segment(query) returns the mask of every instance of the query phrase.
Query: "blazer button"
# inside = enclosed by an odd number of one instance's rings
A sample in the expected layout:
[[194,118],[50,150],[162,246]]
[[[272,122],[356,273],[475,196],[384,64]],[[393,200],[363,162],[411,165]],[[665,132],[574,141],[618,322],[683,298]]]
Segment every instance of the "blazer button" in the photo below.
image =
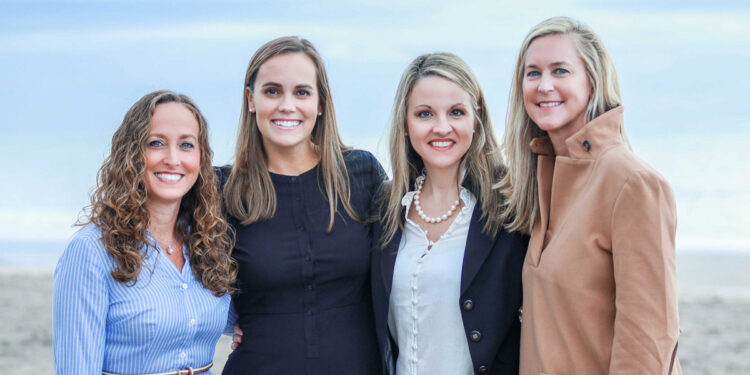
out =
[[484,374],[487,373],[488,369],[488,367],[484,365],[483,365],[479,367],[477,372],[480,374]]
[[582,147],[588,152],[590,151],[591,147],[591,145],[589,141],[588,140],[584,140],[582,143]]
[[470,334],[470,338],[473,342],[477,342],[481,340],[482,336],[481,332],[477,330],[473,330]]
[[468,299],[463,302],[463,309],[466,311],[470,311],[474,308],[474,304],[472,300]]

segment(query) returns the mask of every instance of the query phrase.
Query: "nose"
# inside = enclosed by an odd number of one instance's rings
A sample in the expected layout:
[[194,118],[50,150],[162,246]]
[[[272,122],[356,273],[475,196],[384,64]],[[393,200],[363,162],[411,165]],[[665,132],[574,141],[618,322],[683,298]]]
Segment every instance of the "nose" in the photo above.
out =
[[179,150],[177,145],[171,145],[168,149],[167,153],[165,156],[164,160],[164,164],[168,166],[173,167],[179,166],[180,162],[179,155]]
[[448,115],[441,115],[437,117],[432,129],[433,133],[439,136],[443,136],[448,134],[452,131],[452,127],[447,116]]
[[283,95],[281,101],[279,105],[279,111],[287,113],[292,112],[294,112],[296,108],[295,101],[295,100],[291,94],[285,94],[287,95]]
[[554,90],[554,83],[552,77],[551,78],[549,74],[542,74],[539,81],[538,90],[539,92],[544,93],[550,92]]

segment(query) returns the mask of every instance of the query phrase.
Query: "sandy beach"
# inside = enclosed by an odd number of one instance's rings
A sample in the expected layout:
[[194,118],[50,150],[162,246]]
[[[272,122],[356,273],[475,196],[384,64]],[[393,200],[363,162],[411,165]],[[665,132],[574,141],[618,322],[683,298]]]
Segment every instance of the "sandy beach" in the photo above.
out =
[[[682,335],[680,340],[678,355],[686,375],[717,375],[750,374],[750,321],[746,318],[750,308],[750,299],[743,294],[721,293],[721,282],[731,283],[732,290],[747,292],[748,286],[744,277],[741,283],[720,279],[728,277],[727,272],[718,272],[722,277],[717,277],[706,285],[718,285],[715,293],[690,294],[693,288],[689,282],[680,282],[691,289],[681,293],[680,311]],[[29,269],[0,267],[0,374],[51,374],[53,370],[51,346],[52,342],[51,299],[53,277],[51,269]],[[681,262],[684,270],[681,275],[681,281],[693,267],[702,274],[710,273],[712,268],[727,269],[716,256],[706,255],[712,261],[706,266],[705,260],[699,257],[688,262]],[[220,374],[229,351],[229,337],[222,337],[217,345],[214,374]],[[737,259],[726,259],[726,264],[733,264],[739,270],[744,269],[750,256],[742,256],[739,265]],[[694,282],[695,276],[688,279]]]

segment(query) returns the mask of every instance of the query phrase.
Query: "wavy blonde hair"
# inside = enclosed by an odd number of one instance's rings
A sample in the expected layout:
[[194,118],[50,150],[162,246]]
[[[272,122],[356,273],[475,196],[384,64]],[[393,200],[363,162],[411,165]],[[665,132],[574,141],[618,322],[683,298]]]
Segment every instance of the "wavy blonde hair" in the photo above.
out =
[[[600,115],[622,104],[619,84],[614,64],[602,42],[592,29],[579,21],[566,17],[554,17],[544,21],[533,27],[524,40],[518,56],[509,98],[509,106],[502,150],[507,162],[508,172],[496,185],[508,198],[504,203],[502,212],[505,216],[514,218],[507,225],[507,229],[520,231],[527,234],[531,232],[535,220],[539,214],[538,189],[536,173],[536,158],[529,146],[531,139],[547,135],[530,118],[525,110],[523,98],[523,83],[526,54],[531,43],[536,39],[547,35],[562,34],[569,36],[573,40],[579,55],[583,61],[592,91],[585,113],[585,122],[589,122]],[[622,126],[622,135],[625,143],[629,145]]]
[[277,204],[275,190],[268,169],[268,162],[256,117],[249,112],[248,97],[245,87],[253,94],[256,76],[261,66],[269,59],[282,54],[303,53],[312,60],[316,68],[319,97],[319,105],[322,110],[322,115],[318,117],[311,135],[311,139],[321,157],[319,173],[323,183],[321,190],[325,195],[329,204],[329,223],[327,231],[332,229],[339,200],[347,213],[354,220],[360,220],[350,203],[350,188],[347,170],[342,151],[348,149],[341,140],[338,132],[333,102],[330,87],[323,60],[312,44],[307,40],[295,36],[278,38],[268,42],[257,50],[249,62],[244,81],[240,125],[235,152],[235,160],[223,191],[224,201],[227,213],[245,225],[261,220],[269,219],[274,216]]
[[407,138],[407,105],[413,88],[420,78],[432,76],[444,78],[458,85],[468,93],[471,100],[471,107],[476,120],[475,131],[469,148],[461,161],[461,170],[465,170],[465,176],[471,183],[482,209],[482,218],[487,220],[482,231],[491,236],[495,236],[508,218],[500,209],[505,199],[499,190],[491,188],[492,184],[503,176],[504,171],[485,96],[474,74],[468,65],[456,55],[449,53],[432,53],[419,56],[408,65],[400,80],[394,100],[390,123],[390,150],[393,179],[387,183],[381,197],[381,207],[385,213],[380,219],[384,229],[380,241],[381,247],[389,242],[399,229],[403,230],[404,221],[401,200],[421,173],[424,163]]
[[145,148],[151,125],[151,119],[155,108],[162,103],[179,103],[194,114],[199,126],[200,171],[195,183],[182,199],[175,226],[177,234],[189,250],[189,260],[195,277],[218,297],[234,291],[233,284],[237,273],[235,261],[230,256],[232,245],[231,233],[221,211],[221,202],[212,165],[212,152],[209,145],[207,123],[197,106],[189,97],[169,91],[155,91],[142,97],[129,109],[113,137],[110,155],[105,160],[97,175],[98,185],[92,196],[87,219],[78,225],[93,223],[101,229],[103,243],[108,252],[115,258],[117,265],[111,274],[116,281],[135,283],[141,271],[144,254],[142,250],[144,245],[153,246],[146,236],[149,220],[149,213],[146,204],[148,193],[144,185],[145,165]]

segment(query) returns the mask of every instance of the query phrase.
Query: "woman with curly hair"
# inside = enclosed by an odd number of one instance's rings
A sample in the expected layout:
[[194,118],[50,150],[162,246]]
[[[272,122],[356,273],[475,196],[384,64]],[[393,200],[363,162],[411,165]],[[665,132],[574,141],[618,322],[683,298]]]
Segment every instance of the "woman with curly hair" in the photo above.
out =
[[157,91],[146,95],[131,107],[112,139],[111,153],[99,171],[97,188],[91,197],[91,211],[85,226],[73,238],[59,260],[55,272],[53,305],[54,351],[55,367],[57,375],[144,374],[156,373],[165,374],[209,373],[217,338],[234,323],[230,312],[230,298],[236,267],[230,256],[231,242],[227,224],[223,218],[212,165],[206,120],[189,97],[168,91]]

